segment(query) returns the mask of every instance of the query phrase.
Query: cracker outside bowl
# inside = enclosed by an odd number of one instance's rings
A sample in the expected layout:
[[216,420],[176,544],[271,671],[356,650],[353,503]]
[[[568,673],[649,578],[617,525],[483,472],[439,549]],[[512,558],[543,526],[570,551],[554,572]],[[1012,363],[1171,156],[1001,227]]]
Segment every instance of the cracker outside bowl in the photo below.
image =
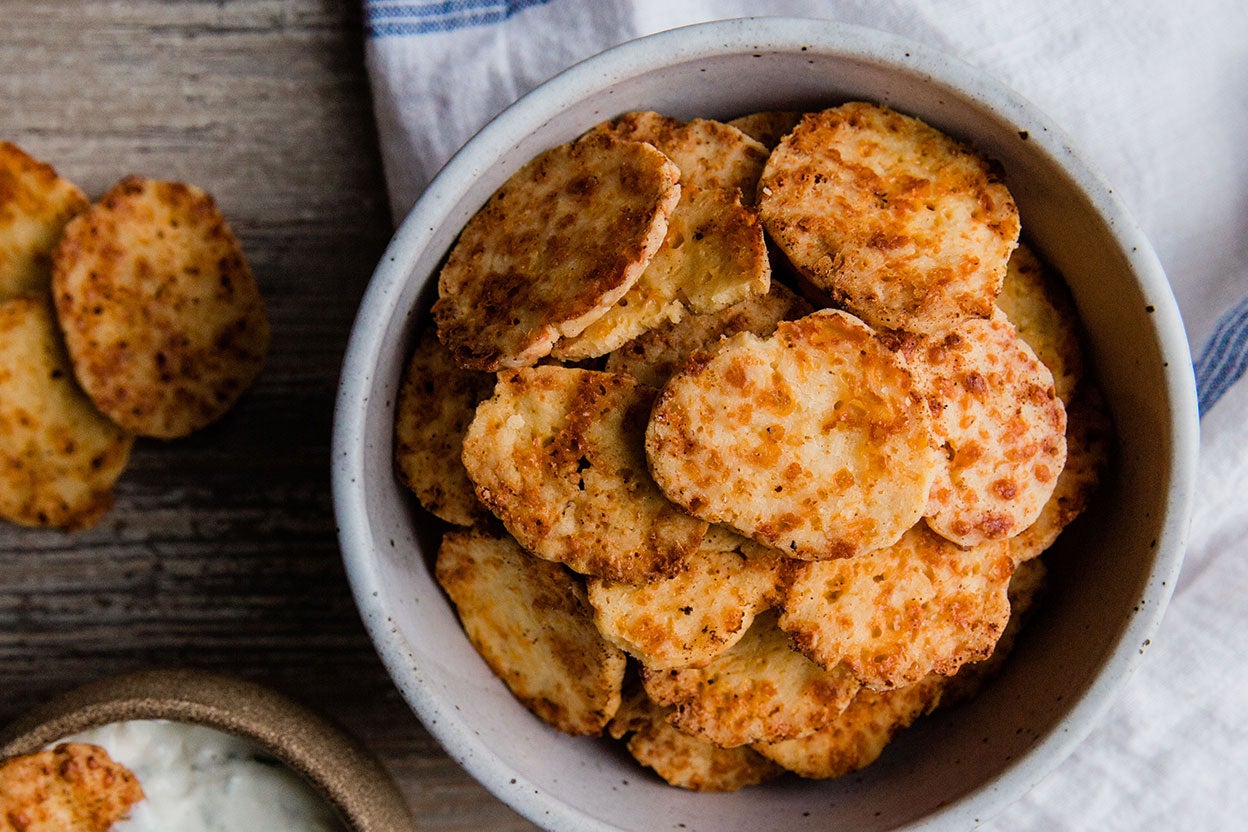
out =
[[241,679],[197,670],[151,670],[100,679],[61,695],[23,715],[0,732],[0,758],[35,752],[78,732],[121,721],[160,719],[206,726],[247,739],[303,777],[335,810],[349,832],[412,832],[418,828],[391,777],[359,743],[324,718],[268,688]]
[[[825,21],[765,18],[723,21],[665,32],[613,48],[560,74],[504,111],[459,152],[426,190],[385,253],[365,296],[346,355],[335,417],[333,467],[335,507],[348,576],[371,637],[405,699],[451,755],[499,798],[536,823],[568,832],[683,828],[735,832],[778,826],[797,832],[849,828],[865,832],[967,829],[1000,811],[1054,769],[1091,730],[1154,640],[1183,556],[1195,474],[1198,434],[1195,390],[1185,333],[1166,278],[1145,236],[1108,186],[1082,162],[1054,121],[975,68],[902,38]],[[1022,637],[1004,673],[974,702],[914,726],[865,771],[837,782],[802,782],[791,778],[710,799],[664,786],[608,743],[560,736],[524,712],[476,656],[430,574],[440,528],[421,514],[390,473],[395,392],[441,259],[464,222],[507,176],[535,154],[629,109],[657,110],[679,118],[729,118],[760,110],[818,108],[856,99],[877,100],[971,143],[1000,162],[1021,211],[1024,232],[1043,256],[1066,276],[1089,335],[1088,356],[1118,425],[1120,460],[1095,504],[1051,554],[1052,593]]]

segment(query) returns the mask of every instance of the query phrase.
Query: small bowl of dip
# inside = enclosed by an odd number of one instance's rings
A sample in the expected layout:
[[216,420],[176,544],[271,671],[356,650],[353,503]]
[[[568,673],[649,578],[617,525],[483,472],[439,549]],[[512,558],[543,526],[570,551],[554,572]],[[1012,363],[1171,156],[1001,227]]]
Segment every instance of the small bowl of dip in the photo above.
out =
[[135,775],[146,796],[111,828],[117,832],[210,832],[239,829],[269,829],[293,832],[408,832],[416,826],[396,786],[380,764],[356,741],[323,718],[271,690],[240,679],[194,670],[156,670],[106,678],[69,692],[28,713],[0,733],[0,761],[73,742],[99,746]]

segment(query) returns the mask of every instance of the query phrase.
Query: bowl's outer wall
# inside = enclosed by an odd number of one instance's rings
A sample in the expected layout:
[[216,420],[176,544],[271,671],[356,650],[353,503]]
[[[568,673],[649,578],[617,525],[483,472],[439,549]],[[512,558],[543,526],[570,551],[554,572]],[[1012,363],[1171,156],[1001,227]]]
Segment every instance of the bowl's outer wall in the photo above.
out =
[[[961,64],[880,34],[819,22],[770,20],[715,24],[634,42],[568,71],[497,118],[446,167],[401,228],[373,278],[346,359],[335,431],[335,497],[348,571],[366,622],[400,690],[451,754],[498,796],[536,822],[553,829],[826,830],[886,830],[924,822],[924,828],[965,828],[1014,799],[1060,761],[1090,728],[1155,631],[1181,561],[1197,434],[1190,361],[1176,306],[1151,250],[1106,189],[1073,156],[1056,129],[1018,99]],[[1094,509],[1064,537],[1053,557],[1053,589],[1001,679],[971,705],[930,719],[900,737],[880,762],[858,775],[827,783],[787,781],[726,796],[697,796],[665,786],[611,744],[562,736],[526,713],[474,653],[430,573],[438,532],[391,475],[393,406],[402,366],[428,303],[439,263],[460,227],[506,177],[532,156],[606,118],[637,108],[677,115],[727,118],[761,109],[817,108],[857,98],[883,102],[962,138],[1001,163],[1021,211],[1025,237],[1065,274],[1089,334],[1088,351],[1117,423],[1121,449],[1114,476]]]

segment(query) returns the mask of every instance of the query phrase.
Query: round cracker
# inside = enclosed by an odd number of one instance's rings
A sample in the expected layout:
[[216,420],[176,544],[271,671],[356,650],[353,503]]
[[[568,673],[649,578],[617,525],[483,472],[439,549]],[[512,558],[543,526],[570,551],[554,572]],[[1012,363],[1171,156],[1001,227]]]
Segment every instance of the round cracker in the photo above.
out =
[[826,726],[804,737],[772,743],[761,743],[751,746],[762,756],[803,777],[814,779],[831,779],[856,771],[874,762],[896,735],[920,717],[932,711],[941,701],[945,678],[934,674],[912,685],[886,691],[860,690],[845,710]]
[[1066,527],[1085,510],[1108,468],[1113,444],[1113,426],[1098,387],[1086,382],[1067,410],[1067,452],[1066,461],[1052,493],[1036,521],[1009,541],[1015,561],[1021,563],[1035,558],[1051,546]]
[[25,296],[0,304],[0,517],[27,526],[61,526],[77,529],[89,527],[113,504],[112,487],[126,466],[134,438],[99,413],[75,382],[46,296]]
[[738,130],[718,122],[700,119],[686,123],[649,111],[629,113],[597,126],[590,134],[609,135],[623,140],[647,142],[665,154],[680,168],[681,197],[671,216],[665,241],[639,279],[615,305],[577,336],[556,343],[551,354],[562,361],[602,356],[657,325],[679,321],[687,312],[706,313],[720,310],[750,296],[765,293],[770,283],[770,270],[762,227],[754,211],[741,204],[744,193],[752,204],[755,187],[766,158],[766,149]]
[[489,516],[488,510],[480,503],[462,462],[463,440],[478,404],[490,395],[496,379],[492,374],[466,370],[456,364],[433,330],[429,328],[421,337],[405,370],[397,400],[395,430],[395,463],[399,480],[414,493],[423,507],[444,521],[467,527]]
[[576,360],[603,355],[658,325],[680,321],[687,313],[714,313],[750,297],[765,294],[770,286],[770,269],[762,227],[755,213],[741,204],[739,192],[715,188],[704,189],[684,185],[680,201],[672,214],[664,242],[635,285],[606,313],[577,336],[559,341],[550,353],[559,360]]
[[593,133],[603,133],[622,139],[649,143],[671,159],[679,169],[681,186],[692,185],[699,188],[738,189],[747,203],[753,204],[758,181],[768,157],[768,149],[736,127],[712,120],[698,119],[684,122],[650,111],[629,112],[594,128]]
[[663,324],[648,331],[622,346],[607,357],[605,369],[611,372],[626,373],[653,387],[661,387],[684,366],[689,357],[696,351],[710,348],[723,338],[742,332],[750,332],[762,338],[771,337],[780,321],[800,318],[813,311],[808,303],[783,285],[773,280],[767,294],[753,296],[717,312],[684,316],[679,322]]
[[88,743],[62,742],[50,748],[0,761],[0,829],[11,832],[106,832],[129,815],[131,807],[145,798],[142,787],[132,771],[110,757],[105,749]]
[[780,323],[770,340],[743,332],[719,343],[712,353],[695,356],[681,373],[668,382],[655,405],[647,431],[646,450],[653,476],[669,499],[710,522],[726,524],[757,541],[803,559],[849,557],[893,544],[923,513],[938,464],[929,415],[904,364],[865,324],[842,311],[824,310],[795,321]]
[[707,741],[679,731],[666,720],[673,709],[651,702],[641,689],[626,698],[610,727],[611,735],[618,740],[628,735],[627,750],[638,762],[650,768],[670,785],[695,791],[724,793],[760,783],[779,775],[782,769],[749,747],[721,748]]
[[790,561],[782,571],[780,627],[792,636],[794,644],[813,661],[825,668],[847,667],[865,687],[882,690],[914,684],[931,672],[950,675],[965,663],[988,657],[1004,629],[1010,613],[1007,592],[1013,564],[1006,541],[993,541],[965,551],[934,533],[920,522],[892,546],[853,558],[813,563]]
[[962,703],[974,697],[986,683],[1000,673],[1013,649],[1022,628],[1030,619],[1038,599],[1045,589],[1047,580],[1047,569],[1042,558],[1034,558],[1017,564],[1009,583],[1008,596],[1010,607],[1010,618],[991,655],[983,660],[966,664],[953,676],[946,679],[944,690],[940,705],[944,707]]
[[566,733],[592,736],[601,733],[620,705],[627,659],[623,653],[603,640],[592,622],[592,612],[580,581],[558,565],[541,560],[523,551],[512,538],[480,528],[447,532],[439,549],[435,569],[436,578],[454,603],[468,637],[481,656],[520,701],[535,714]]
[[465,226],[439,276],[439,297],[433,308],[439,336],[462,366],[485,371],[530,366],[548,353],[558,338],[577,335],[606,312],[635,283],[663,241],[670,216],[680,197],[679,171],[665,156],[646,144],[593,133],[576,142],[552,148],[524,165],[503,184]]
[[944,331],[963,317],[989,317],[1020,229],[1016,204],[991,165],[964,146],[922,122],[878,105],[855,102],[806,116],[771,154],[759,184],[759,208],[765,227],[796,267],[808,278],[873,327],[929,333]]
[[53,285],[56,308],[78,380],[99,409],[124,428],[140,435],[167,439],[183,436],[222,418],[259,374],[269,345],[269,324],[259,291],[241,247],[211,197],[195,186],[131,176],[118,183],[95,205],[69,223],[54,253]]
[[1015,536],[1033,523],[1049,499],[1066,460],[1066,412],[1054,389],[1052,376],[999,310],[990,320],[969,319],[941,338],[915,340],[906,346],[917,384],[930,405],[935,433],[945,449],[945,459],[932,490],[925,518],[931,529],[963,547]]
[[47,290],[51,280],[51,255],[66,223],[90,205],[87,197],[72,183],[60,177],[52,167],[31,157],[13,143],[0,141],[0,303],[27,293]]
[[1040,260],[1029,247],[1021,243],[1010,258],[1002,290],[997,299],[997,305],[1014,326],[1018,334],[1052,373],[1056,392],[1065,404],[1069,405],[1082,376],[1083,364],[1077,315],[1068,290],[1061,278]]
[[703,667],[658,671],[643,668],[643,684],[648,695],[654,702],[675,707],[668,720],[678,729],[722,747],[730,748],[761,741],[775,741],[807,735],[827,724],[845,709],[859,688],[857,680],[845,669],[824,670],[791,647],[789,637],[777,627],[774,612],[760,614],[741,641]]
[[785,136],[801,121],[803,113],[796,111],[763,111],[753,113],[730,120],[728,124],[742,131],[770,150],[775,148]]
[[500,373],[494,395],[479,406],[464,441],[463,461],[480,497],[525,548],[541,557],[560,562],[578,572],[624,582],[643,582],[681,570],[685,556],[698,547],[708,524],[683,513],[665,499],[646,471],[643,434],[655,392],[627,376],[556,366],[539,366]]
[[588,599],[595,610],[595,623],[606,639],[654,670],[705,664],[741,639],[759,610],[771,605],[780,553],[759,547],[744,538],[736,537],[737,546],[725,549],[718,533],[709,536],[698,550],[686,556],[684,568],[674,576],[640,584],[630,584],[592,579],[587,582]]

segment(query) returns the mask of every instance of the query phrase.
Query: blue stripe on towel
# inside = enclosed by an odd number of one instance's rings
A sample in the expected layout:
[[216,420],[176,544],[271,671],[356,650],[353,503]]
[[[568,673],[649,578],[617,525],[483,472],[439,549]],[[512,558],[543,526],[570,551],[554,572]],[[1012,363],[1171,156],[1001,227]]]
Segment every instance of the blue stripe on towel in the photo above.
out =
[[1195,364],[1195,373],[1201,414],[1206,413],[1243,374],[1248,367],[1248,297],[1245,297],[1220,319]]
[[417,2],[397,0],[365,0],[365,35],[374,38],[442,33],[468,27],[488,25],[500,22],[527,8],[547,4],[553,0],[443,0],[439,2]]

